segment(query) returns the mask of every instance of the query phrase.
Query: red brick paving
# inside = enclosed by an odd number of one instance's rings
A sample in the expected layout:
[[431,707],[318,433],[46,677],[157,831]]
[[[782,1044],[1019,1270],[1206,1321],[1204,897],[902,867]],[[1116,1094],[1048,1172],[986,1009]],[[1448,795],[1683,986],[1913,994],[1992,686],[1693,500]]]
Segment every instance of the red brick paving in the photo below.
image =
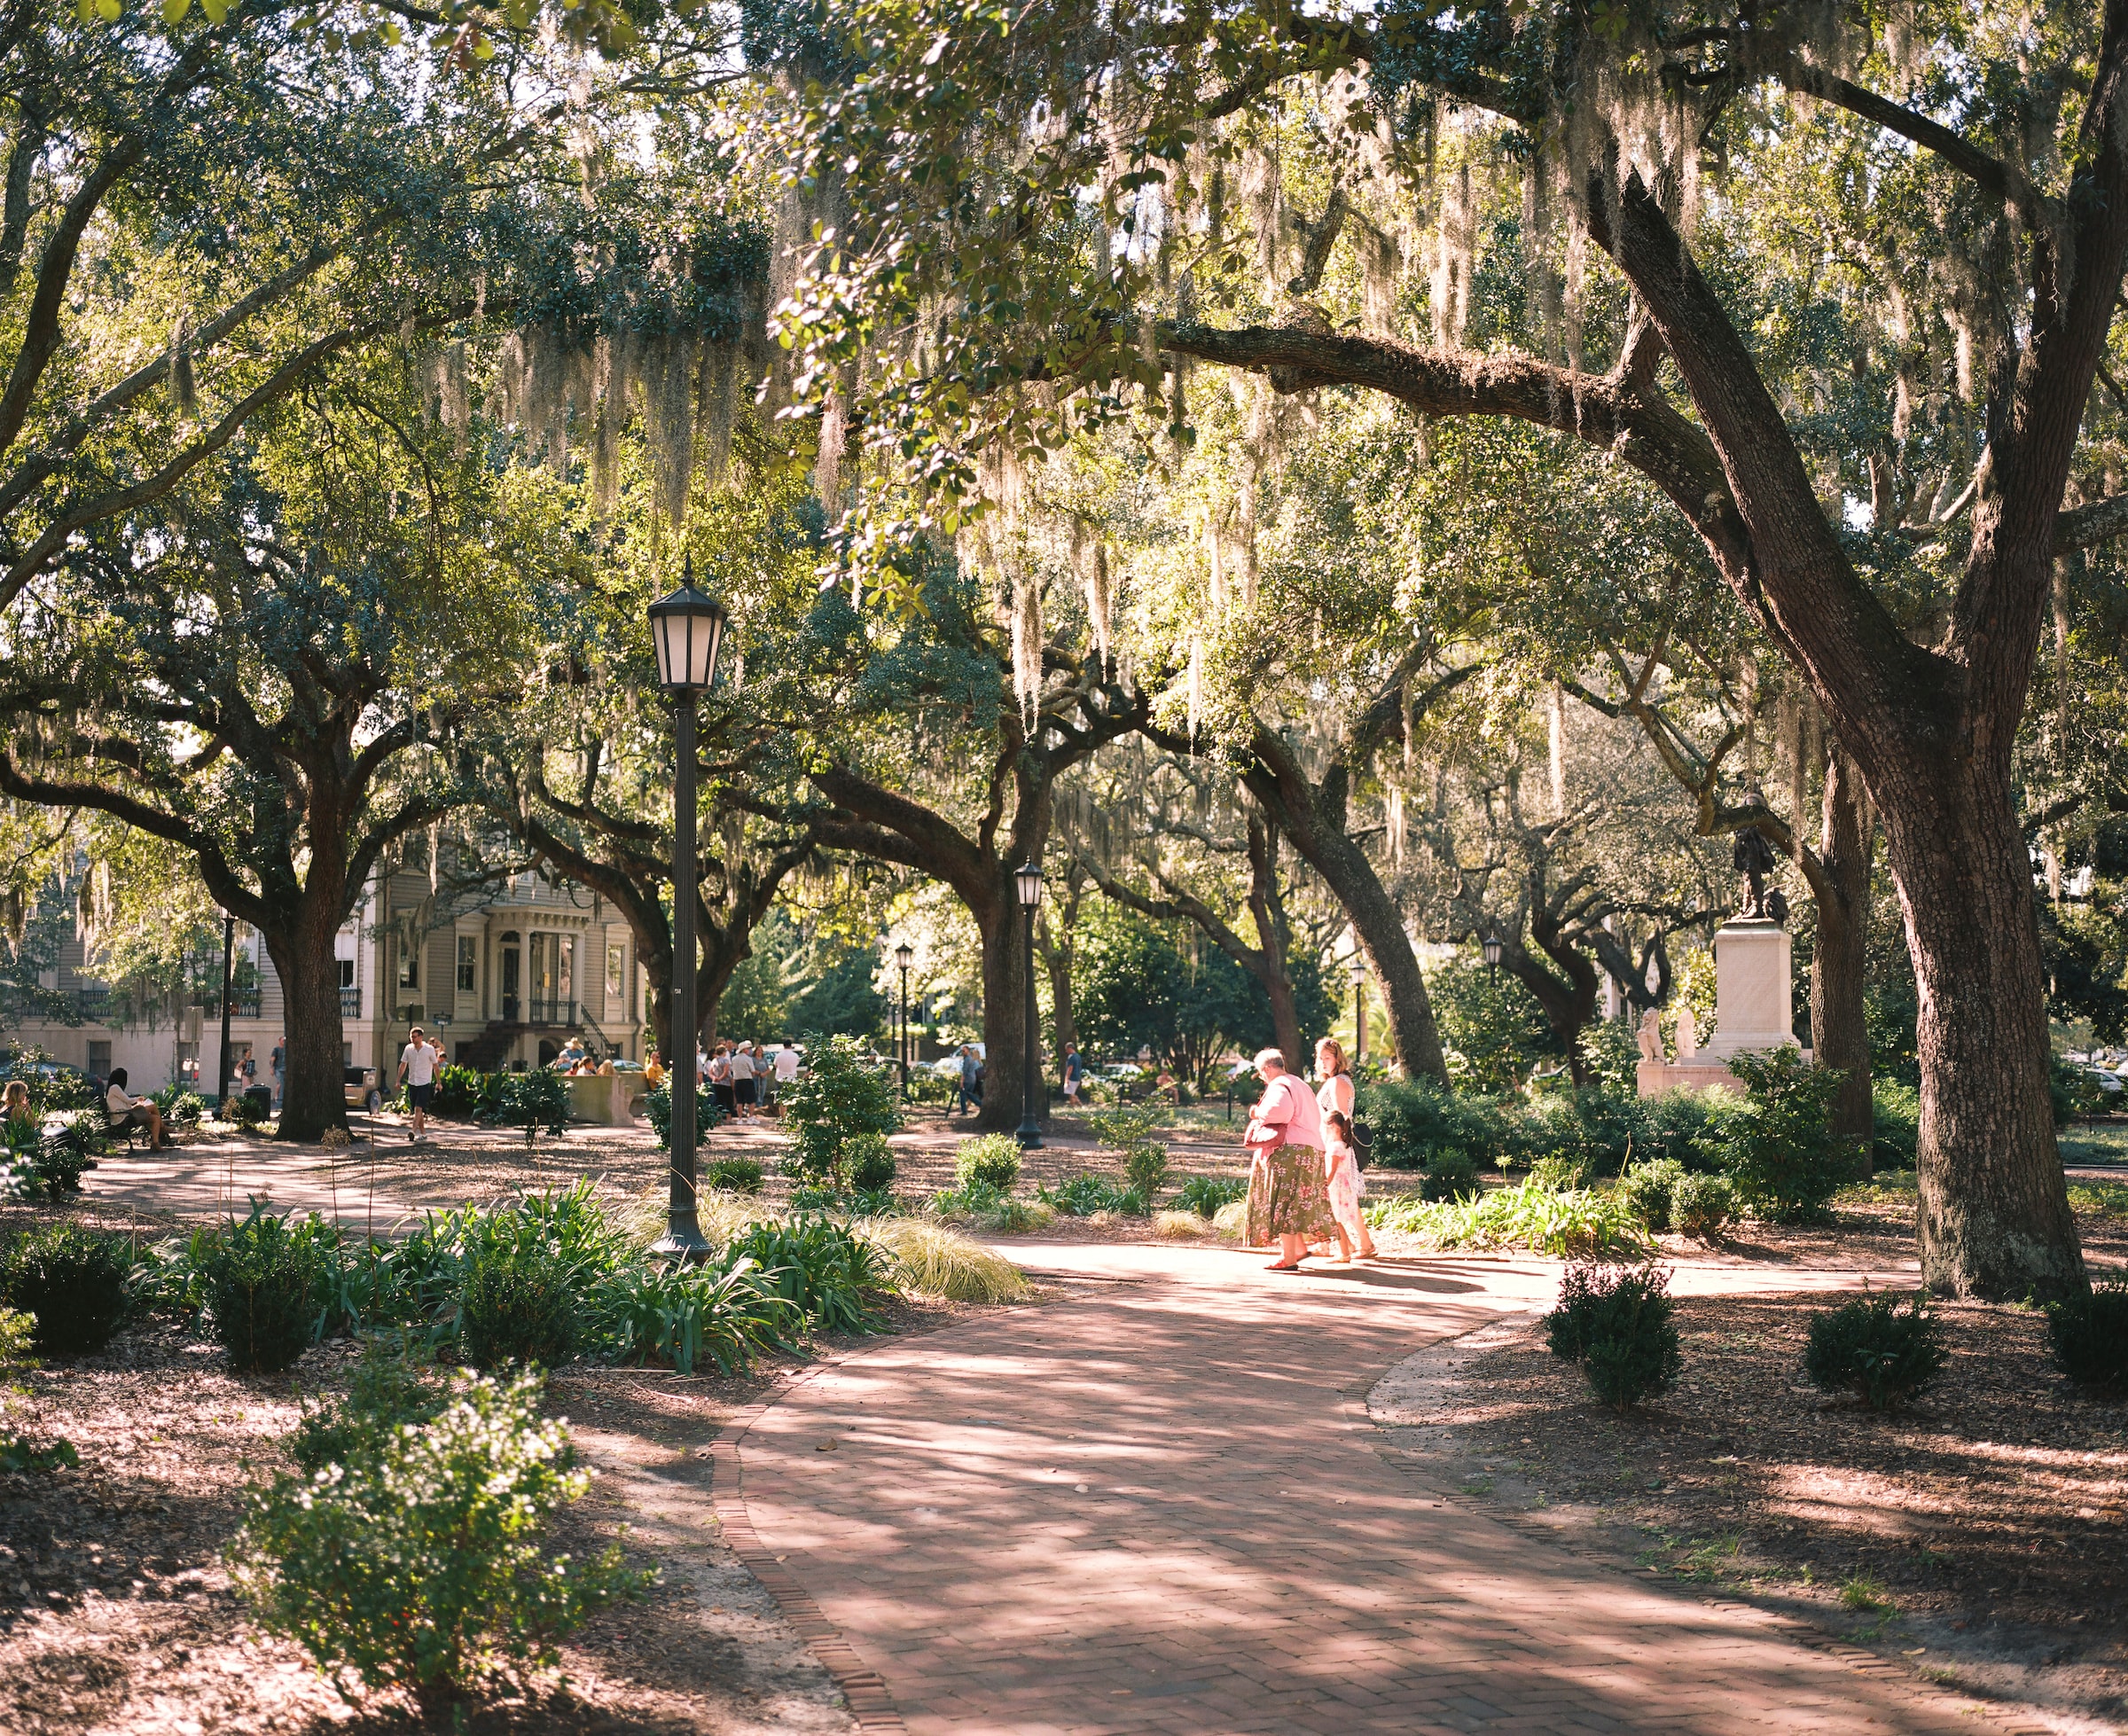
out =
[[[1265,1275],[1263,1257],[1220,1250],[1079,1246],[1013,1248],[1015,1258],[1080,1280],[1069,1300],[882,1347],[819,1372],[754,1419],[736,1443],[743,1490],[731,1488],[720,1451],[720,1510],[742,1497],[755,1546],[885,1688],[863,1684],[879,1728],[897,1714],[913,1736],[946,1732],[1074,1733],[1504,1732],[1971,1732],[1952,1702],[1784,1638],[1752,1610],[1713,1606],[1547,1547],[1443,1496],[1380,1451],[1362,1401],[1372,1381],[1405,1354],[1550,1293],[1556,1267],[1445,1256],[1349,1279]],[[1743,1287],[1737,1274],[1678,1273],[1679,1283]]]

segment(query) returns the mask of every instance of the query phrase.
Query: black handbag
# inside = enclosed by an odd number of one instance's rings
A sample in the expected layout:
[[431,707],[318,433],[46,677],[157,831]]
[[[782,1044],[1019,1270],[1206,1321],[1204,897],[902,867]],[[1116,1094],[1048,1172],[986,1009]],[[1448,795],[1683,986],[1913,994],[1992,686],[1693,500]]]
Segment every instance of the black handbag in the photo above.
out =
[[1372,1133],[1365,1122],[1355,1118],[1351,1124],[1351,1142],[1355,1155],[1356,1169],[1364,1172],[1371,1164]]

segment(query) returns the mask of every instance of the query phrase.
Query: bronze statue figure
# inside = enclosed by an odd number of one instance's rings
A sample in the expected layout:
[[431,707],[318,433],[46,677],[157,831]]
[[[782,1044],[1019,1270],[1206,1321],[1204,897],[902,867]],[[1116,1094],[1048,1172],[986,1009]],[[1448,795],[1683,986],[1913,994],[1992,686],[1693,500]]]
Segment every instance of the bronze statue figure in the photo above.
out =
[[[1765,876],[1776,867],[1776,855],[1771,844],[1756,827],[1748,827],[1735,833],[1732,863],[1743,878],[1743,905],[1736,914],[1745,919],[1782,919],[1787,911],[1786,900],[1776,891],[1772,896],[1780,902],[1779,914],[1769,909]],[[1755,786],[1745,793],[1754,805],[1763,806],[1763,798]]]

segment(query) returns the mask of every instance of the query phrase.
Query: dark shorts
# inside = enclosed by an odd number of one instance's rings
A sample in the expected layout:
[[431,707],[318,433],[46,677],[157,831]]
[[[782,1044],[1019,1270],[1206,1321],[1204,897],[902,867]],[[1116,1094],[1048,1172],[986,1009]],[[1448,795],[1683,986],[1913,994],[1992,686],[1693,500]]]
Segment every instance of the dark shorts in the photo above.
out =
[[434,1083],[423,1084],[410,1084],[408,1088],[411,1105],[414,1109],[426,1110],[431,1100],[434,1090]]

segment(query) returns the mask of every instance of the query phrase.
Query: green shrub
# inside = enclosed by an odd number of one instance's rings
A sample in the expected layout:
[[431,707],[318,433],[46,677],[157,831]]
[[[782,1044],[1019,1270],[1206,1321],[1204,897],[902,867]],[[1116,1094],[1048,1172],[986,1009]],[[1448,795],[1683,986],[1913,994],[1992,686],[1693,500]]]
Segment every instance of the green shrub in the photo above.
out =
[[2047,1326],[2050,1347],[2058,1367],[2077,1384],[2098,1389],[2128,1392],[2128,1281],[2116,1280],[2093,1286],[2086,1295],[2052,1304],[2047,1308]]
[[904,1215],[904,1203],[896,1196],[889,1186],[883,1185],[876,1188],[857,1188],[846,1199],[850,1216],[860,1218],[886,1218]]
[[567,1264],[550,1251],[534,1246],[481,1250],[466,1267],[459,1295],[458,1341],[460,1354],[473,1366],[489,1370],[504,1365],[552,1368],[566,1364],[575,1353],[581,1330],[575,1277]]
[[1543,1320],[1553,1355],[1581,1363],[1593,1391],[1606,1403],[1623,1411],[1673,1387],[1682,1366],[1681,1353],[1667,1270],[1579,1264],[1565,1273],[1556,1307]]
[[763,1166],[757,1161],[747,1158],[726,1157],[716,1159],[708,1164],[702,1174],[702,1185],[709,1189],[739,1193],[757,1194],[762,1191],[764,1178]]
[[1430,1157],[1420,1186],[1420,1197],[1429,1201],[1448,1201],[1471,1198],[1481,1192],[1475,1164],[1467,1152],[1453,1149],[1438,1149]]
[[351,1462],[304,1475],[286,1474],[248,1493],[245,1521],[229,1553],[232,1573],[262,1626],[301,1645],[331,1680],[408,1693],[426,1716],[437,1719],[459,1709],[471,1692],[494,1679],[514,1681],[558,1663],[557,1644],[597,1607],[645,1592],[649,1576],[623,1569],[617,1544],[594,1560],[549,1552],[544,1537],[552,1513],[589,1488],[561,1424],[539,1418],[540,1380],[531,1375],[510,1381],[468,1380],[424,1427],[380,1429]]
[[1423,1236],[1443,1247],[1518,1247],[1556,1255],[1592,1257],[1616,1252],[1645,1252],[1648,1246],[1646,1233],[1615,1192],[1553,1190],[1533,1177],[1519,1185],[1489,1190],[1467,1201],[1429,1202],[1410,1193],[1368,1208],[1368,1215],[1373,1224]]
[[30,1161],[40,1192],[46,1198],[79,1193],[81,1175],[95,1168],[109,1138],[102,1111],[94,1109],[65,1113],[45,1130],[41,1145]]
[[1122,1155],[1128,1185],[1147,1200],[1155,1198],[1166,1182],[1170,1166],[1167,1146],[1155,1135],[1169,1119],[1167,1105],[1156,1100],[1124,1105],[1086,1113],[1082,1119],[1100,1145],[1115,1150]]
[[33,1045],[11,1052],[0,1059],[0,1083],[19,1079],[27,1089],[33,1114],[41,1116],[65,1111],[102,1108],[101,1095],[86,1075],[65,1067],[47,1072],[55,1059],[42,1048]]
[[299,1226],[291,1216],[273,1216],[255,1200],[246,1220],[231,1223],[204,1247],[201,1278],[215,1336],[238,1372],[277,1372],[292,1365],[321,1336],[326,1323],[327,1244],[319,1221]]
[[[661,1150],[669,1153],[672,1095],[669,1080],[645,1092],[642,1100],[645,1114]],[[725,1115],[708,1086],[698,1083],[696,1130],[699,1138],[720,1124]]]
[[783,1090],[784,1118],[794,1138],[786,1167],[793,1175],[841,1193],[851,1189],[844,1146],[860,1135],[890,1135],[903,1125],[896,1080],[887,1073],[866,1066],[864,1047],[854,1037],[840,1035],[830,1039],[809,1038],[806,1073]]
[[1046,1203],[1028,1201],[1009,1192],[977,1182],[958,1188],[940,1192],[932,1197],[927,1208],[932,1216],[947,1221],[966,1221],[980,1228],[999,1233],[1021,1233],[1041,1226],[1054,1217],[1056,1208]]
[[1902,1403],[1936,1380],[1947,1362],[1937,1319],[1920,1293],[1906,1298],[1889,1294],[1851,1301],[1838,1309],[1812,1314],[1803,1360],[1806,1376],[1820,1388],[1855,1390],[1873,1407],[1882,1411]]
[[205,1115],[207,1107],[203,1099],[196,1092],[177,1083],[172,1083],[152,1094],[151,1100],[156,1104],[167,1125],[189,1126],[198,1123]]
[[487,1073],[458,1064],[446,1064],[436,1070],[429,1107],[430,1115],[470,1120],[495,1120],[502,1103],[505,1083],[511,1075],[501,1072]]
[[314,1475],[332,1465],[350,1466],[370,1458],[401,1425],[426,1426],[450,1402],[450,1391],[432,1369],[409,1358],[403,1341],[380,1335],[369,1341],[352,1376],[348,1395],[336,1403],[304,1403],[294,1435],[287,1443],[291,1456],[305,1475]]
[[1506,1146],[1506,1122],[1499,1105],[1492,1099],[1449,1091],[1430,1079],[1370,1083],[1361,1087],[1355,1107],[1372,1132],[1372,1161],[1386,1169],[1419,1169],[1428,1167],[1438,1154],[1453,1152],[1467,1156],[1473,1165],[1490,1161]]
[[956,1157],[956,1183],[962,1190],[976,1186],[1009,1190],[1019,1177],[1022,1155],[1013,1137],[1003,1134],[988,1134],[963,1140]]
[[1894,1080],[1880,1078],[1872,1082],[1874,1130],[1871,1150],[1873,1169],[1897,1171],[1915,1169],[1918,1163],[1920,1105],[1918,1090]]
[[14,1243],[0,1270],[0,1302],[35,1317],[33,1342],[38,1354],[64,1357],[94,1354],[107,1345],[129,1313],[130,1278],[134,1263],[130,1239],[66,1223],[29,1232]]
[[1678,1228],[1675,1216],[1675,1195],[1678,1186],[1686,1179],[1686,1172],[1676,1160],[1660,1159],[1630,1167],[1619,1182],[1619,1189],[1634,1217],[1653,1232]]
[[1733,1185],[1739,1202],[1755,1215],[1780,1224],[1822,1221],[1834,1194],[1858,1170],[1857,1153],[1849,1143],[1835,1138],[1828,1128],[1828,1114],[1842,1078],[1836,1070],[1805,1065],[1794,1046],[1762,1054],[1743,1052],[1727,1058],[1730,1069],[1746,1084],[1749,1095],[1744,1111],[1727,1119],[1710,1136],[1717,1140],[1721,1166]]
[[1224,1205],[1246,1198],[1248,1190],[1247,1181],[1239,1177],[1190,1177],[1185,1180],[1177,1194],[1179,1207],[1207,1219],[1212,1218]]
[[1068,1179],[1054,1189],[1037,1186],[1037,1199],[1065,1216],[1087,1216],[1104,1210],[1138,1216],[1148,1216],[1151,1208],[1148,1198],[1136,1187],[1120,1185],[1106,1177],[1091,1174],[1083,1174]]
[[1741,1107],[1736,1095],[1719,1087],[1698,1090],[1682,1086],[1639,1101],[1639,1129],[1635,1146],[1636,1156],[1649,1161],[1671,1160],[1691,1173],[1714,1173],[1718,1168],[1718,1157],[1709,1143],[1716,1130]]
[[497,1125],[516,1128],[523,1132],[528,1148],[542,1130],[555,1138],[565,1132],[570,1116],[570,1099],[566,1078],[551,1068],[543,1067],[504,1075],[490,1116]]
[[254,1131],[262,1127],[269,1117],[269,1111],[240,1090],[227,1099],[227,1115],[233,1124],[247,1131]]
[[703,1266],[626,1266],[603,1277],[592,1293],[590,1304],[606,1351],[620,1362],[664,1365],[686,1376],[707,1360],[726,1374],[740,1372],[802,1329],[803,1310],[778,1293],[751,1257],[728,1258]]
[[843,1181],[852,1193],[872,1192],[889,1186],[896,1177],[897,1167],[888,1139],[884,1133],[870,1132],[853,1135],[844,1140],[840,1153]]
[[874,1295],[891,1288],[891,1273],[878,1248],[832,1218],[808,1213],[780,1222],[764,1220],[747,1224],[728,1239],[724,1255],[753,1259],[771,1289],[797,1308],[806,1322],[825,1332],[851,1333],[869,1331],[878,1321]]
[[1733,1191],[1726,1177],[1715,1175],[1686,1173],[1675,1184],[1671,1193],[1670,1211],[1671,1230],[1709,1243],[1716,1239],[1732,1219],[1734,1210]]

